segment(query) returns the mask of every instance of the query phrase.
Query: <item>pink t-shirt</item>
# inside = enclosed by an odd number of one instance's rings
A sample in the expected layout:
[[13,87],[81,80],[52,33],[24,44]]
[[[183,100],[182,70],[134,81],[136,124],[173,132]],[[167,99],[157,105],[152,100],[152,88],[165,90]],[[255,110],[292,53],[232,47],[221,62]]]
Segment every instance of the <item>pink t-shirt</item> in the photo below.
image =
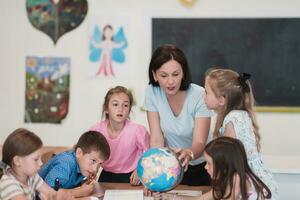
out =
[[149,146],[149,135],[147,131],[144,126],[134,123],[129,120],[126,120],[125,125],[119,136],[113,140],[109,135],[107,126],[108,124],[108,120],[104,120],[97,123],[91,127],[91,130],[97,131],[103,134],[106,138],[110,146],[110,151],[111,151],[109,159],[104,162],[102,166],[105,171],[116,173],[127,173],[131,172],[136,169],[137,163],[141,155],[144,151],[148,150]]

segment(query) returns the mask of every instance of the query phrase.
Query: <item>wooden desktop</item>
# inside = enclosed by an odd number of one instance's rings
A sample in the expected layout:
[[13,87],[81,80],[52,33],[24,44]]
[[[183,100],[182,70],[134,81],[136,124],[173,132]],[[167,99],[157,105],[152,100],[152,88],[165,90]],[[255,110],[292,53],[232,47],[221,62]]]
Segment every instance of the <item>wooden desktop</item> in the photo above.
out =
[[[130,185],[129,183],[101,183],[100,181],[99,185],[105,190],[106,189],[130,189],[134,190],[143,189],[144,187],[143,185],[135,186]],[[174,189],[179,190],[199,190],[204,192],[204,193],[208,191],[210,188],[210,186],[193,186],[183,185],[179,185],[174,188]]]
[[[102,183],[97,183],[95,192],[95,196],[99,196],[99,194],[104,194],[105,192],[105,190],[143,190],[145,186],[141,185],[137,186],[133,186],[128,183],[104,183],[100,182]],[[203,193],[205,193],[209,191],[211,187],[209,186],[193,186],[183,185],[179,185],[175,187],[174,190],[191,190],[191,192],[194,191],[200,191]]]

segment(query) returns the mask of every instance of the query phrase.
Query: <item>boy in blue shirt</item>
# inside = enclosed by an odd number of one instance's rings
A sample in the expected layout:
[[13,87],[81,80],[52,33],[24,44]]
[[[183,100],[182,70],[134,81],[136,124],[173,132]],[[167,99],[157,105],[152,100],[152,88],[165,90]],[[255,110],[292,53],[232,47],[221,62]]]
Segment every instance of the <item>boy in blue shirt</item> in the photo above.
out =
[[[63,152],[55,156],[46,163],[39,172],[39,174],[49,186],[57,190],[60,188],[67,189],[66,191],[71,193],[72,197],[82,197],[91,195],[94,190],[94,184],[89,184],[96,176],[98,170],[102,163],[109,158],[110,153],[110,149],[106,139],[102,134],[96,131],[88,131],[82,134],[74,148],[74,150]],[[82,184],[84,178],[87,179],[86,183]]]

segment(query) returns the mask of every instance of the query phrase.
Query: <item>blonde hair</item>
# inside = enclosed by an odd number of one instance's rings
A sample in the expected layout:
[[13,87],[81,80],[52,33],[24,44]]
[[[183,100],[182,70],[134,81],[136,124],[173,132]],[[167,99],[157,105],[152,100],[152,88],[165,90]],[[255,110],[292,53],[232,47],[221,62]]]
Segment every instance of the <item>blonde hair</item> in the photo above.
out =
[[116,87],[109,89],[109,90],[106,95],[104,99],[104,101],[102,111],[102,119],[105,115],[105,119],[108,119],[109,117],[108,113],[104,112],[108,110],[108,108],[109,102],[112,96],[112,95],[116,94],[123,93],[127,95],[129,99],[129,105],[130,103],[129,111],[130,113],[133,103],[133,96],[130,90],[129,91],[126,87],[120,86],[116,86]]
[[225,104],[218,114],[217,119],[216,125],[214,131],[214,136],[220,136],[219,130],[222,126],[225,117],[230,111],[235,110],[242,110],[246,111],[249,115],[251,119],[256,141],[256,145],[259,151],[260,149],[260,140],[261,138],[259,133],[259,129],[256,118],[254,110],[254,104],[255,102],[250,81],[248,80],[242,80],[242,76],[236,72],[232,70],[228,69],[221,69],[211,68],[206,71],[205,77],[209,77],[209,83],[214,93],[218,97],[223,96],[225,99]]

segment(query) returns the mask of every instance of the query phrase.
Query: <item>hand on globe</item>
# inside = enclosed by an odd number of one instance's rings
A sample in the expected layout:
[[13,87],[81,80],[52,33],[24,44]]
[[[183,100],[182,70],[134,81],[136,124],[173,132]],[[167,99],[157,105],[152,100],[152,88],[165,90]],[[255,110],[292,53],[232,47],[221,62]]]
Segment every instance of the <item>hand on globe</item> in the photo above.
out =
[[140,180],[146,188],[153,192],[153,191],[158,192],[163,192],[168,191],[172,189],[181,182],[183,175],[183,169],[180,162],[177,158],[175,154],[171,149],[167,148],[152,148],[142,154],[138,162],[137,169],[137,173]]
[[139,185],[140,183],[140,182],[139,178],[137,174],[137,170],[134,170],[131,175],[130,178],[130,184],[133,185]]
[[184,169],[184,171],[187,171],[189,163],[192,159],[191,153],[192,154],[190,149],[174,148],[173,150],[175,153],[177,157],[180,161],[182,166]]

